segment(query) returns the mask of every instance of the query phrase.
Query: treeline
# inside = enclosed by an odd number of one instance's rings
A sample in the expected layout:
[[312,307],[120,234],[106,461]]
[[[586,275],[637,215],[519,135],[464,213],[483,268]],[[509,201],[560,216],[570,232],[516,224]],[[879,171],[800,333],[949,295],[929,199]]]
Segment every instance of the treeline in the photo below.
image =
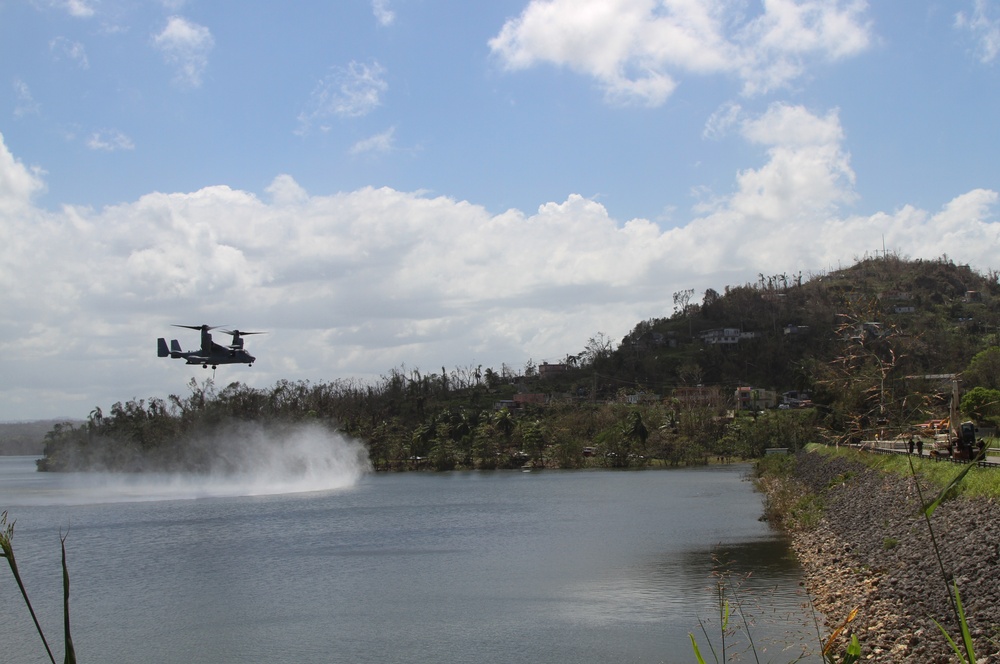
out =
[[772,412],[742,419],[733,427],[720,416],[719,405],[641,404],[581,402],[522,408],[496,407],[492,398],[504,391],[487,385],[453,388],[443,379],[417,381],[395,372],[375,386],[351,382],[318,383],[281,381],[269,389],[255,389],[237,382],[217,390],[211,381],[189,383],[190,395],[115,403],[107,414],[97,407],[83,424],[58,424],[46,435],[45,454],[39,469],[53,471],[91,469],[131,471],[153,470],[198,472],[220,467],[220,455],[235,453],[232,444],[221,446],[218,442],[242,422],[260,423],[273,428],[305,422],[318,424],[364,442],[375,470],[546,467],[609,467],[620,468],[704,463],[711,457],[751,457],[782,440],[797,447],[810,441],[813,421],[809,412]]

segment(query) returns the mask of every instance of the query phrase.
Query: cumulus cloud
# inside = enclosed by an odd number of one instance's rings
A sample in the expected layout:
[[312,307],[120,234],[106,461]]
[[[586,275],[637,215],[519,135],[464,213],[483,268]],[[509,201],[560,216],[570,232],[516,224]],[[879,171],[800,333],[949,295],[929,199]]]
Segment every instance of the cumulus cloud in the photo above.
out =
[[44,184],[41,178],[42,173],[37,169],[28,168],[18,160],[14,156],[6,147],[2,134],[0,134],[0,213],[10,215],[21,212],[30,208],[33,196],[44,189]]
[[871,24],[865,19],[866,3],[862,0],[767,0],[758,15],[744,16],[744,4],[715,0],[692,2],[688,0],[532,0],[521,15],[506,22],[498,34],[488,44],[508,70],[524,69],[542,63],[565,67],[594,78],[604,90],[608,102],[660,106],[673,92],[682,76],[722,74],[740,77],[744,94],[757,94],[783,87],[803,75],[809,63],[816,59],[837,60],[865,50],[871,39]]
[[385,77],[385,69],[376,61],[365,63],[353,61],[345,67],[336,67],[326,76],[317,83],[312,92],[306,108],[298,117],[299,126],[295,133],[302,135],[308,134],[312,128],[317,126],[324,131],[329,129],[327,122],[333,118],[357,118],[368,114],[381,104],[381,96],[389,89]]
[[134,144],[132,140],[121,131],[114,129],[105,129],[92,133],[87,141],[87,145],[90,149],[110,152],[124,150],[134,150]]
[[855,198],[854,176],[837,110],[815,112],[802,106],[776,104],[759,114],[736,113],[729,129],[759,153],[759,163],[735,174],[732,188],[691,211],[686,223],[666,230],[647,219],[619,220],[600,203],[575,194],[531,209],[492,213],[476,203],[423,193],[371,187],[333,194],[308,193],[290,174],[278,175],[266,190],[267,198],[221,185],[186,193],[156,193],[100,210],[71,207],[49,212],[32,204],[44,182],[0,144],[0,375],[0,416],[13,417],[34,402],[79,403],[80,412],[124,398],[181,391],[192,370],[154,357],[153,339],[176,332],[169,324],[229,324],[272,332],[254,339],[255,367],[226,368],[225,379],[266,386],[281,378],[318,380],[378,376],[399,365],[436,368],[562,359],[600,330],[617,339],[640,320],[672,311],[671,292],[690,287],[698,291],[751,281],[758,272],[823,270],[884,243],[906,256],[933,258],[948,253],[983,269],[992,266],[998,238],[997,191],[982,189],[958,193],[934,212],[909,206],[863,216],[843,212]]
[[373,12],[379,25],[384,26],[389,26],[395,21],[395,12],[390,9],[388,0],[372,0],[372,4]]
[[209,29],[180,16],[171,16],[163,30],[153,37],[153,44],[163,55],[166,62],[176,68],[174,82],[185,87],[198,88],[202,83],[202,78],[208,63],[208,56],[214,46],[214,39]]
[[968,32],[974,40],[976,51],[980,60],[985,64],[992,63],[1000,52],[1000,12],[995,5],[985,0],[974,0],[972,12],[960,12],[956,14],[955,23],[956,28]]

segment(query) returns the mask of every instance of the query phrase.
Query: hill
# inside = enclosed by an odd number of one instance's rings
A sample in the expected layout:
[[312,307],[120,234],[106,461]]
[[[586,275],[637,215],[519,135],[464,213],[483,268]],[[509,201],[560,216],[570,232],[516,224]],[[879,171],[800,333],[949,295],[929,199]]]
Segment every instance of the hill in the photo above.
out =
[[43,451],[45,435],[57,424],[65,420],[44,420],[42,421],[14,422],[6,422],[0,423],[0,455],[41,455]]
[[934,261],[912,261],[891,256],[865,259],[848,268],[803,279],[802,275],[760,275],[757,282],[726,288],[722,294],[708,289],[700,303],[689,303],[683,292],[674,296],[678,305],[670,317],[640,322],[600,367],[616,380],[660,387],[660,391],[686,384],[754,385],[774,389],[817,390],[825,372],[822,368],[848,353],[843,340],[865,335],[896,338],[901,349],[894,368],[907,374],[959,373],[979,350],[997,343],[1000,320],[1000,289],[995,272],[985,276],[945,258]]

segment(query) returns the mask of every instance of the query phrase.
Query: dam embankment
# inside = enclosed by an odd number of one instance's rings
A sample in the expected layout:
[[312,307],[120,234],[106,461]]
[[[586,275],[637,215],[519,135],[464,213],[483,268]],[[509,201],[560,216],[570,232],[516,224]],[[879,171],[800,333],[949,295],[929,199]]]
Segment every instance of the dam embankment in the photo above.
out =
[[[891,662],[953,662],[956,657],[934,621],[944,626],[958,643],[962,642],[947,590],[946,575],[957,583],[975,645],[977,662],[1000,662],[1000,507],[995,500],[956,498],[942,502],[930,519],[941,560],[939,564],[929,527],[920,510],[921,504],[914,478],[882,472],[854,459],[813,452],[798,453],[790,478],[763,485],[772,506],[780,484],[795,486],[798,498],[776,508],[788,513],[804,506],[819,507],[805,527],[790,528],[793,545],[805,572],[805,583],[829,635],[857,608],[857,616],[845,629],[836,652],[843,652],[848,633],[856,633],[862,645],[862,661]],[[935,497],[938,490],[920,482],[925,501]]]

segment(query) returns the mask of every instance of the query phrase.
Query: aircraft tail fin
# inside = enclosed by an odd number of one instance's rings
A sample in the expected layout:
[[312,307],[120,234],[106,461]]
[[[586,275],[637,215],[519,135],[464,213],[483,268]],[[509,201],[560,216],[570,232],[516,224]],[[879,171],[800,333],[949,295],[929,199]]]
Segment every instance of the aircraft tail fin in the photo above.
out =
[[158,338],[157,343],[157,353],[158,357],[165,357],[169,356],[169,353],[166,341],[164,338]]

